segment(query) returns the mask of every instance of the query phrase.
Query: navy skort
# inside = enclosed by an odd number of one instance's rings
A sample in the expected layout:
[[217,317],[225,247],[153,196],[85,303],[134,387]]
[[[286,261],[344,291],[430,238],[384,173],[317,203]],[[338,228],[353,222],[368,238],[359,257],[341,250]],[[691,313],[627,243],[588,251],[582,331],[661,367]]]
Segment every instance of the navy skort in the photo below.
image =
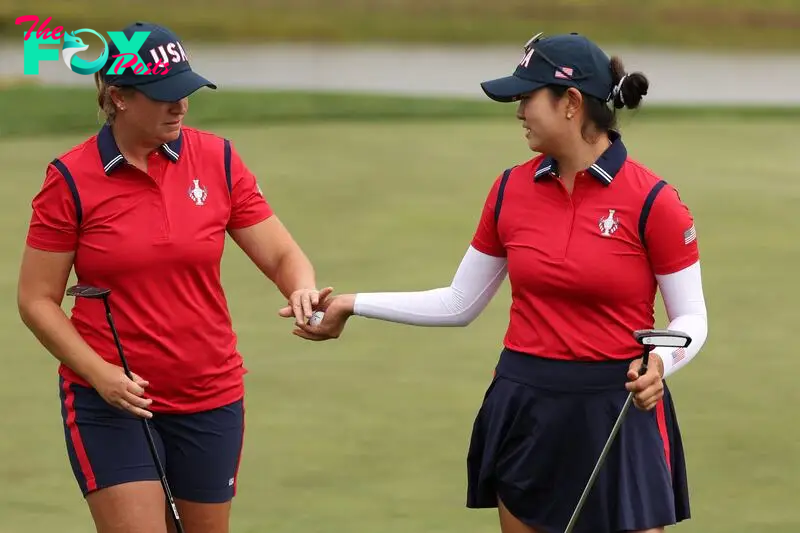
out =
[[[157,450],[174,498],[201,503],[225,503],[235,496],[237,476],[243,442],[244,420],[243,400],[234,403],[212,410],[189,414],[163,414],[155,413],[150,423]],[[75,477],[84,496],[96,490],[124,483],[159,479],[140,418],[110,405],[94,390],[59,378],[63,423],[68,454]]]
[[[468,481],[467,508],[493,508],[498,506],[498,498],[515,517],[541,533],[563,533],[628,394],[624,388],[630,361],[596,362],[579,362],[545,359],[505,349],[501,354],[494,376],[475,420],[468,455]],[[576,524],[575,533],[616,533],[668,526],[689,518],[690,514],[686,469],[681,437],[670,393],[665,384],[664,398],[652,411],[643,411],[631,406]]]

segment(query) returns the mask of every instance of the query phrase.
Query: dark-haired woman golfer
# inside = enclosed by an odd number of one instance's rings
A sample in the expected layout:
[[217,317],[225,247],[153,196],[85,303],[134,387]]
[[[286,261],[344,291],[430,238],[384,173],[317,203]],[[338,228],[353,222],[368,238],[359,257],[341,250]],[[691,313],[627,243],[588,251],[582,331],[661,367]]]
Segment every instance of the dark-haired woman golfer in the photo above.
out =
[[[323,305],[327,309],[321,325],[299,324],[294,333],[312,341],[338,337],[350,315],[423,326],[466,326],[489,302],[508,272],[512,290],[510,320],[495,375],[475,421],[468,458],[468,507],[499,507],[503,533],[562,533],[567,523],[629,391],[635,391],[635,408],[628,415],[582,513],[575,533],[662,532],[664,527],[690,517],[683,447],[672,399],[663,379],[686,365],[705,343],[707,324],[695,228],[692,217],[674,189],[641,164],[631,159],[615,126],[615,108],[637,108],[649,85],[642,73],[626,74],[618,58],[609,58],[587,38],[573,34],[530,40],[514,75],[482,84],[489,97],[500,102],[519,101],[517,115],[531,149],[542,154],[501,174],[490,190],[475,234],[450,286],[419,292],[363,293],[330,297]],[[689,333],[693,340],[688,350],[657,349],[646,374],[637,378],[641,352],[631,332],[654,327],[654,305],[657,288],[663,294],[671,327]],[[280,314],[293,316],[288,306]]]

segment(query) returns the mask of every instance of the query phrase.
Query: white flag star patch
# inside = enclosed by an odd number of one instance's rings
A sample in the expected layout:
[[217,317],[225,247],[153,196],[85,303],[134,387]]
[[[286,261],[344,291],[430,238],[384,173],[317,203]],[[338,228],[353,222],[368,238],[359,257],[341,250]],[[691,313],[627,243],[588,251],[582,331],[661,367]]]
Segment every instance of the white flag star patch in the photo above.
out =
[[694,241],[696,240],[696,231],[695,226],[693,223],[692,226],[684,232],[684,242],[687,246],[688,245]]

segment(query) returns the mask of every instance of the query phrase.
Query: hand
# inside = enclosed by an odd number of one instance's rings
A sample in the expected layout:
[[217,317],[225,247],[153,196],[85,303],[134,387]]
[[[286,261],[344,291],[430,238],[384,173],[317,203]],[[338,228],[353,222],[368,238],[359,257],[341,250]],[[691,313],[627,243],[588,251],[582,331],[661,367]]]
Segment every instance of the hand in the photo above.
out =
[[320,304],[320,308],[325,314],[323,319],[320,324],[313,326],[307,323],[303,323],[294,329],[293,334],[307,340],[320,341],[339,338],[345,326],[346,322],[353,314],[355,295],[351,294],[346,294],[328,298]]
[[639,372],[642,364],[642,360],[638,359],[631,362],[627,376],[630,381],[626,385],[626,390],[634,392],[633,402],[638,409],[648,411],[653,409],[662,398],[664,393],[663,378],[664,369],[663,362],[658,354],[652,353],[649,355],[647,372],[643,376],[639,376]]
[[315,289],[298,289],[291,294],[289,298],[288,305],[279,310],[279,315],[286,318],[294,316],[297,325],[304,324],[308,321],[321,302],[325,300],[333,291],[333,288],[328,287],[319,291]]
[[110,363],[105,362],[95,374],[89,377],[89,381],[92,386],[108,404],[121,409],[139,417],[152,418],[152,412],[145,410],[152,404],[152,399],[144,398],[145,389],[150,383],[132,372],[133,380],[129,379],[122,368]]

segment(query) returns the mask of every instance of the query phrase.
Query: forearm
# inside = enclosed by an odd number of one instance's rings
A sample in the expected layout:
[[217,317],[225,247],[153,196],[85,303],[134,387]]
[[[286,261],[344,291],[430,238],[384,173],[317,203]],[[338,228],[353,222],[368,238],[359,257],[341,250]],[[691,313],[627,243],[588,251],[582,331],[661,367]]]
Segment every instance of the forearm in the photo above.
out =
[[355,295],[353,309],[353,313],[358,316],[373,318],[399,323],[422,326],[459,326],[466,325],[471,318],[462,310],[455,308],[452,304],[456,299],[451,287],[444,287],[425,291],[412,292],[364,293]]
[[288,299],[292,293],[299,289],[316,289],[316,279],[314,269],[309,259],[276,216],[272,216],[262,222],[246,227],[229,230],[232,237],[239,246],[248,256],[264,275],[273,282],[281,293]]
[[664,364],[664,377],[668,377],[687,365],[700,351],[706,341],[708,334],[708,320],[702,284],[701,270],[699,262],[681,271],[669,275],[657,277],[659,288],[662,294],[670,321],[667,328],[682,331],[690,336],[692,340],[688,348],[656,348],[653,352],[659,355]]
[[50,299],[42,298],[20,304],[19,308],[21,319],[45,348],[57,359],[83,378],[90,382],[97,368],[104,364],[104,360],[85,342],[58,304]]
[[359,316],[418,326],[466,326],[479,315],[496,293],[505,278],[506,272],[506,262],[504,258],[488,256],[470,247],[462,260],[450,286],[425,291],[405,292],[360,293],[355,296],[352,312]]
[[656,348],[652,351],[660,356],[663,362],[664,368],[664,378],[669,377],[689,363],[699,352],[706,340],[708,329],[706,315],[684,315],[675,317],[666,328],[674,330],[681,331],[689,335],[692,341],[689,347],[676,349],[663,347]]
[[293,292],[300,289],[316,289],[316,279],[314,267],[306,255],[298,248],[295,249],[283,255],[277,265],[271,278],[282,294],[288,299]]

